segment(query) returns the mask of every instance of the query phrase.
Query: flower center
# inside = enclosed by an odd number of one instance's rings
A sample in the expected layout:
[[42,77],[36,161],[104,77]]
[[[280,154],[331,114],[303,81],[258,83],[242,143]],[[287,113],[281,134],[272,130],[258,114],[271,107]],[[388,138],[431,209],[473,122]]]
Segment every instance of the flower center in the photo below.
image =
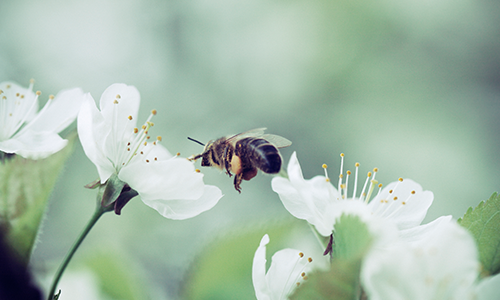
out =
[[[124,131],[120,134],[114,135],[115,141],[113,141],[113,145],[115,145],[115,158],[114,165],[117,172],[132,161],[139,159],[144,160],[147,164],[151,161],[157,161],[158,157],[150,157],[148,156],[155,146],[161,142],[162,137],[158,136],[154,141],[150,141],[151,137],[149,134],[149,129],[155,125],[151,120],[157,113],[157,111],[153,109],[150,115],[144,124],[140,128],[134,127],[131,132],[125,129],[133,126],[123,126]],[[116,109],[113,118],[114,129],[118,131],[118,124],[124,124],[120,122],[116,122],[118,117],[117,118]],[[117,95],[114,101],[114,105],[118,105],[121,98],[121,96]],[[129,122],[134,122],[133,118],[130,114],[127,118]]]
[[[17,133],[26,122],[31,121],[36,113],[38,101],[38,96],[42,93],[38,91],[34,94],[32,91],[35,80],[31,80],[28,90],[19,89],[8,84],[0,89],[0,114],[1,118],[0,133],[0,140],[7,140]],[[50,100],[48,101],[44,108],[48,106]]]
[[[348,196],[348,189],[349,179],[352,174],[349,170],[346,172],[345,181],[344,180],[343,168],[344,164],[344,153],[341,153],[341,162],[338,186],[339,195],[336,200],[342,200],[346,199],[363,201],[367,204],[372,200],[372,195],[378,185],[378,193],[373,199],[380,198],[380,203],[385,205],[379,205],[377,210],[372,213],[386,217],[394,215],[398,211],[416,194],[415,190],[412,190],[409,194],[404,192],[399,192],[399,188],[404,178],[399,178],[394,187],[389,191],[387,199],[380,197],[382,189],[382,184],[379,184],[375,178],[378,168],[374,168],[372,172],[368,172],[363,187],[359,196],[357,195],[358,181],[358,173],[360,164],[357,161],[355,164],[354,185],[351,197]],[[327,165],[323,164],[326,180],[330,181],[327,170]],[[393,205],[400,205],[395,210]]]

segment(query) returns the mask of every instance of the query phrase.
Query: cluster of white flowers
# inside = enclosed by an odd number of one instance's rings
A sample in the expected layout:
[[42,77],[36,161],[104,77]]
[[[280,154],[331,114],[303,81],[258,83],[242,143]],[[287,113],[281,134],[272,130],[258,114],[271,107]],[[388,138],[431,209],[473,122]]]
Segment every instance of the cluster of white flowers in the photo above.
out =
[[[409,179],[400,179],[384,188],[375,180],[377,169],[369,172],[363,186],[361,193],[357,195],[358,183],[358,162],[355,167],[353,194],[348,195],[349,176],[354,176],[349,170],[343,175],[343,153],[337,189],[333,186],[324,166],[325,174],[305,181],[295,152],[288,165],[288,178],[276,177],[272,180],[272,188],[279,196],[286,209],[295,217],[305,220],[315,228],[319,234],[325,237],[332,235],[336,223],[342,215],[353,215],[359,217],[367,226],[374,239],[369,251],[364,257],[360,276],[362,289],[370,300],[386,299],[489,299],[485,292],[500,281],[499,275],[490,280],[479,282],[480,266],[476,244],[469,232],[460,226],[448,216],[441,217],[425,225],[421,223],[433,201],[433,192],[424,191],[420,185]],[[297,263],[292,259],[274,259],[269,272],[264,274],[262,265],[266,263],[262,248],[269,241],[266,234],[255,254],[253,274],[253,280],[257,299],[288,299],[297,286],[289,283],[289,278],[297,278]],[[280,251],[274,256],[282,256]]]
[[100,99],[100,111],[91,95],[78,88],[61,91],[55,97],[51,96],[43,108],[38,112],[38,99],[41,93],[33,91],[33,80],[27,89],[12,82],[0,83],[0,113],[1,117],[0,134],[0,152],[7,154],[16,154],[29,159],[41,159],[57,152],[66,146],[67,141],[58,135],[78,117],[78,134],[85,153],[97,168],[101,183],[105,184],[112,175],[116,177],[138,193],[144,203],[155,209],[166,218],[175,219],[184,219],[193,217],[213,207],[222,196],[220,189],[214,186],[203,184],[203,174],[196,171],[193,163],[176,155],[172,155],[160,144],[161,136],[150,142],[149,130],[154,125],[150,120],[157,112],[153,110],[150,117],[140,128],[136,128],[140,99],[140,95],[135,87],[122,84],[113,84],[105,90]]

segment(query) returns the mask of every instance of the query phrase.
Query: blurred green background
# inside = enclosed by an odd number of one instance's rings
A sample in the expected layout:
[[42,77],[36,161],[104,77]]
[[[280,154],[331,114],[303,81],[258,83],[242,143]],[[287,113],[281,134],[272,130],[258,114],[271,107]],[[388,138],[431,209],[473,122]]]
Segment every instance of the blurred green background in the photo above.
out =
[[[400,177],[411,178],[436,195],[426,222],[444,214],[460,217],[467,209],[500,189],[499,129],[500,125],[500,7],[496,1],[408,1],[390,0],[368,1],[323,0],[265,1],[194,0],[188,1],[54,1],[3,0],[0,6],[0,81],[12,80],[27,87],[30,77],[36,80],[35,88],[47,96],[65,88],[80,87],[98,100],[105,88],[117,81],[136,86],[142,97],[140,120],[145,120],[152,108],[158,109],[153,135],[161,135],[169,150],[188,156],[202,151],[200,146],[187,140],[188,136],[204,141],[258,127],[268,127],[268,132],[281,135],[293,141],[293,146],[282,150],[285,164],[295,150],[307,179],[322,173],[321,164],[328,163],[330,174],[338,174],[340,152],[346,153],[346,169],[360,161],[362,174],[377,166],[379,181],[386,184]],[[268,255],[283,247],[306,248],[289,228],[302,232],[306,225],[291,218],[270,186],[271,176],[260,175],[242,185],[242,195],[236,192],[227,176],[215,170],[202,169],[207,183],[219,186],[225,195],[215,208],[193,219],[182,221],[168,221],[137,199],[126,205],[121,216],[105,215],[86,240],[72,262],[75,281],[101,287],[89,298],[118,299],[254,299],[250,265],[261,237],[269,231],[271,239]],[[97,178],[96,170],[77,143],[75,152],[69,161],[52,195],[48,212],[31,265],[41,282],[50,276],[94,210],[95,191],[83,189],[85,184]]]

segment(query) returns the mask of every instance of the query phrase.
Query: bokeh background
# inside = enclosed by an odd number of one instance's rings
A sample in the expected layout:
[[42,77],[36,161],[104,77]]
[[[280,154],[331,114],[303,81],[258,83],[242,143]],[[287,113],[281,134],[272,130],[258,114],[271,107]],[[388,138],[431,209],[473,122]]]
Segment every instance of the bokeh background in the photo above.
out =
[[[200,153],[202,147],[187,140],[187,135],[203,141],[259,127],[293,140],[292,146],[281,151],[286,164],[296,150],[306,179],[322,173],[321,164],[328,163],[330,174],[338,174],[340,152],[345,152],[347,169],[360,161],[362,174],[378,166],[378,180],[386,184],[401,177],[414,179],[436,196],[425,222],[447,213],[459,218],[467,209],[500,189],[500,137],[500,6],[495,1],[445,0],[424,1],[260,0],[121,1],[3,0],[0,4],[0,81],[12,80],[27,87],[30,77],[36,80],[35,88],[47,96],[66,88],[81,87],[97,100],[107,86],[119,82],[137,86],[142,96],[140,120],[145,120],[152,108],[158,109],[153,135],[163,135],[164,146],[185,156]],[[110,299],[254,299],[250,269],[254,251],[265,232],[272,236],[268,255],[283,247],[314,248],[307,225],[289,216],[270,186],[271,176],[261,175],[242,185],[244,191],[238,195],[227,176],[215,170],[202,169],[207,183],[219,186],[225,195],[215,208],[191,220],[173,221],[165,219],[137,198],[125,207],[121,216],[104,215],[78,252],[64,280],[62,299]],[[55,269],[94,209],[95,191],[83,189],[83,185],[97,178],[97,172],[78,144],[53,192],[41,235],[30,265],[45,289]]]

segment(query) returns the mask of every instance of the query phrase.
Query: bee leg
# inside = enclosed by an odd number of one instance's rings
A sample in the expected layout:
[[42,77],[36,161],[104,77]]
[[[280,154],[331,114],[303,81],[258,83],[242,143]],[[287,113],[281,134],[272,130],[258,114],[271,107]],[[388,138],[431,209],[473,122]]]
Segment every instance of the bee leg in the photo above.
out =
[[236,175],[235,174],[234,183],[235,189],[240,193],[241,193],[241,189],[240,185],[243,179],[243,174],[241,173]]
[[232,174],[230,171],[230,167],[231,168],[229,156],[231,155],[232,156],[230,152],[232,151],[229,148],[229,146],[226,146],[224,150],[224,155],[223,153],[224,161],[226,172],[231,178]]

